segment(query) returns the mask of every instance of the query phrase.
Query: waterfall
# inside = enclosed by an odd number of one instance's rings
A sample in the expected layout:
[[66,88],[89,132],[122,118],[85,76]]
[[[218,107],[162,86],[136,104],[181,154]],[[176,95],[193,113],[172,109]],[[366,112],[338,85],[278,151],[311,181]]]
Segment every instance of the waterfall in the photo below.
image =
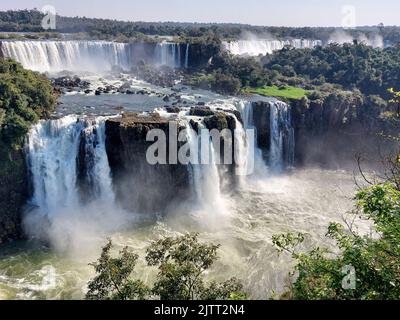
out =
[[[78,171],[84,171],[83,178],[92,189],[91,193],[96,194],[95,198],[113,202],[113,195],[112,186],[105,147],[105,133],[104,118],[100,117],[91,121],[78,119],[72,115],[56,120],[43,120],[32,128],[27,139],[27,160],[32,177],[33,193],[31,203],[39,208],[42,213],[51,216],[61,209],[75,209],[80,207],[82,201],[78,178]],[[80,159],[86,159],[84,168],[78,168]]]
[[129,70],[139,58],[149,62],[161,65],[166,65],[172,68],[188,68],[189,64],[189,44],[186,44],[186,49],[183,48],[181,44],[165,42],[157,43],[154,48],[154,54],[149,56],[143,56],[143,43],[120,43],[104,41],[27,41],[1,41],[1,49],[4,56],[11,58],[21,63],[25,68],[36,71],[43,72],[51,72],[56,73],[64,70],[78,72],[86,71],[97,72],[103,72],[111,70],[112,66],[117,66],[125,70]]
[[[253,103],[248,101],[240,101],[237,107],[241,114],[243,121],[243,125],[238,128],[243,127],[243,129],[247,131],[254,132],[253,137],[250,138],[246,132],[246,140],[245,145],[241,147],[243,149],[244,147],[244,153],[247,159],[244,161],[245,168],[240,168],[239,170],[248,174],[252,173],[257,175],[261,175],[265,174],[268,168],[263,158],[263,153],[257,142],[257,129],[254,123]],[[240,143],[236,145],[240,148]]]
[[22,64],[25,68],[41,72],[57,72],[65,70],[74,71],[105,71],[109,70],[115,65],[128,70],[131,66],[129,44],[101,41],[2,41],[2,48],[5,56],[14,59]]
[[294,129],[292,125],[290,108],[285,103],[278,101],[270,103],[270,161],[270,166],[273,171],[281,171],[286,166],[290,167],[294,165]]
[[[203,123],[198,122],[199,134],[191,128],[190,124],[186,122],[187,139],[190,149],[190,162],[188,165],[189,175],[196,200],[198,204],[213,207],[218,206],[221,199],[221,193],[220,178],[216,161],[216,156],[212,141],[208,135],[201,135],[201,130],[205,128]],[[204,164],[202,156],[202,148],[207,148],[205,154],[208,154],[208,164]]]
[[178,43],[162,42],[157,44],[155,50],[156,63],[160,65],[164,65],[173,68],[187,68],[189,63],[189,44],[186,45],[186,49],[184,58],[183,62],[182,55],[181,44]]
[[[254,173],[265,173],[267,164],[271,171],[280,171],[288,167],[292,167],[294,164],[294,156],[295,140],[294,129],[292,123],[290,108],[287,104],[279,101],[272,101],[267,104],[269,108],[269,136],[270,138],[268,155],[268,163],[264,160],[263,149],[267,146],[259,146],[257,143],[257,139],[253,144],[255,148],[253,152],[245,151],[248,158],[254,155]],[[254,104],[251,102],[246,102],[242,101],[238,106],[238,108],[241,113],[243,121],[243,126],[245,130],[253,129],[257,138],[257,130],[261,129],[257,127],[254,120]],[[249,163],[251,159],[247,159],[247,163]],[[267,116],[267,111],[263,116]]]
[[187,44],[186,43],[185,59],[185,63],[184,65],[185,69],[189,68],[189,46],[191,45]]
[[322,41],[318,40],[298,39],[291,40],[242,40],[226,42],[223,42],[223,47],[229,52],[235,55],[240,55],[257,56],[261,54],[264,55],[273,53],[275,51],[283,49],[287,45],[291,46],[298,49],[307,48],[314,48],[315,46],[322,45]]

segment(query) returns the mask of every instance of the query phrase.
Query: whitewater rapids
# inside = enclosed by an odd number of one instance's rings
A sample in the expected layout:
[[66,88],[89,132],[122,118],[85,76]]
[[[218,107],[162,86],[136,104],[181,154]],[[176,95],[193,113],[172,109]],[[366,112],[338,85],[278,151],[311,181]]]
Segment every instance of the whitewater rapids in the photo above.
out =
[[[210,278],[222,280],[229,276],[235,276],[243,280],[246,289],[253,299],[267,299],[273,291],[282,292],[288,283],[288,275],[292,262],[288,256],[277,254],[272,245],[271,237],[277,233],[294,231],[308,233],[307,246],[316,245],[330,245],[323,236],[330,221],[342,222],[347,213],[352,207],[351,198],[355,191],[354,183],[351,173],[342,171],[323,171],[317,170],[302,170],[272,178],[268,181],[253,181],[240,193],[224,197],[229,216],[217,225],[208,225],[201,222],[201,211],[198,215],[182,214],[189,208],[180,208],[165,219],[160,219],[156,222],[143,222],[123,232],[113,232],[111,236],[117,247],[127,245],[142,256],[136,272],[144,281],[151,282],[156,274],[144,265],[145,248],[151,241],[163,235],[178,235],[188,232],[200,232],[201,240],[214,242],[222,245],[219,251],[220,258],[209,273]],[[92,240],[91,246],[83,242],[77,251],[61,254],[37,244],[15,244],[2,248],[0,263],[0,299],[62,299],[83,298],[86,288],[86,281],[93,276],[93,269],[86,264],[97,259],[100,253],[100,249],[106,240],[100,237]],[[363,231],[368,228],[366,222],[362,222],[360,226]],[[51,274],[55,274],[55,281],[46,281]]]

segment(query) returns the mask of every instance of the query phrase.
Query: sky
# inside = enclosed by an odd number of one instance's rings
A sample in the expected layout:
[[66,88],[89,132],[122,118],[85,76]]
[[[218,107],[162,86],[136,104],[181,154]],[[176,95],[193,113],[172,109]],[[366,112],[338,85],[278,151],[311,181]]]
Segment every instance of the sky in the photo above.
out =
[[0,4],[0,10],[41,8],[46,5],[53,5],[58,14],[66,16],[80,16],[115,19],[129,21],[147,21],[151,22],[160,21],[201,22],[239,23],[269,26],[346,26],[350,23],[358,26],[383,24],[388,25],[399,25],[400,0],[330,0],[326,1],[320,0],[97,0],[93,1],[85,0],[3,0]]

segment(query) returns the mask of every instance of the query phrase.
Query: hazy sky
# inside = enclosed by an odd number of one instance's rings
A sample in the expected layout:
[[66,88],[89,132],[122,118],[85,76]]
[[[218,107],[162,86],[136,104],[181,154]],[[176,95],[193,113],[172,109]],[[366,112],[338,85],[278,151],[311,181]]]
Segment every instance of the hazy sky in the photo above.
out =
[[97,0],[93,1],[85,0],[21,0],[7,1],[2,0],[0,10],[41,8],[45,5],[53,5],[56,9],[58,14],[68,16],[80,16],[106,18],[134,21],[170,21],[193,22],[234,22],[258,25],[293,26],[341,26],[344,18],[342,10],[344,6],[352,5],[355,9],[355,21],[357,25],[376,25],[382,22],[386,25],[399,25],[400,0],[262,0]]

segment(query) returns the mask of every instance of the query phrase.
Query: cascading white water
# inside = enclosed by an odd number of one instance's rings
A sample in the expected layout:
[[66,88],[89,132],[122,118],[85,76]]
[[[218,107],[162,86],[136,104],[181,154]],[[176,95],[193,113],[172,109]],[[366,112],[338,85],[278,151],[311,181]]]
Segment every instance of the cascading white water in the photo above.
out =
[[5,56],[14,59],[19,62],[26,68],[36,71],[43,72],[58,72],[63,70],[76,71],[103,71],[110,70],[112,66],[116,65],[125,69],[129,69],[131,65],[130,61],[129,44],[101,41],[3,41],[2,46],[3,52]]
[[235,55],[257,56],[261,54],[264,55],[273,53],[275,51],[283,49],[284,47],[288,45],[298,49],[303,48],[313,48],[319,45],[322,45],[322,41],[318,40],[296,39],[291,40],[239,40],[237,41],[223,42],[224,49]]
[[189,64],[189,44],[186,44],[185,55],[183,60],[182,55],[181,44],[175,43],[165,42],[161,42],[156,45],[155,53],[156,61],[159,65],[163,65],[168,66],[172,68],[188,68]]
[[[245,148],[244,152],[239,150],[237,151],[245,154],[247,158],[244,163],[246,167],[239,170],[248,174],[253,174],[262,176],[266,174],[268,169],[263,157],[262,151],[259,147],[257,143],[257,129],[254,124],[253,107],[252,102],[246,101],[240,101],[237,107],[241,114],[243,122],[242,128],[246,131],[246,141],[244,147]],[[253,132],[253,136],[251,140],[248,132]],[[240,148],[240,144],[236,145]]]
[[91,193],[95,199],[100,199],[105,202],[110,203],[114,203],[115,197],[112,187],[111,174],[106,151],[105,144],[106,137],[105,132],[105,117],[97,117],[94,121],[86,124],[87,127],[81,132],[81,146],[83,143],[83,151],[85,155],[84,160],[87,167],[87,171],[84,179],[87,179],[92,189]]
[[[2,41],[1,48],[4,56],[11,58],[21,63],[25,68],[36,71],[45,72],[76,71],[83,71],[100,72],[109,71],[113,66],[117,66],[128,71],[133,66],[135,58],[131,49],[135,44],[111,42],[105,41],[52,41]],[[166,65],[172,68],[188,68],[189,64],[189,44],[186,44],[185,55],[183,58],[181,44],[163,42],[156,45],[154,51],[154,56],[150,57],[146,57],[150,62],[154,62],[160,65]]]
[[[218,206],[221,199],[221,192],[220,179],[213,144],[207,135],[197,134],[195,130],[192,129],[189,123],[186,123],[187,139],[190,149],[190,162],[188,166],[189,174],[198,204],[205,205],[212,207]],[[208,154],[208,163],[204,165],[202,154]],[[206,127],[198,121],[199,132]],[[208,150],[202,150],[205,146]],[[207,141],[203,140],[207,138]]]
[[290,167],[294,165],[294,129],[291,122],[291,116],[290,109],[287,104],[279,101],[270,103],[270,142],[271,140],[270,149],[270,166],[273,171],[281,171],[286,166]]
[[109,167],[105,147],[105,134],[104,117],[99,117],[92,121],[80,120],[75,116],[71,115],[60,119],[43,121],[33,127],[29,133],[27,145],[27,158],[32,178],[33,190],[32,204],[38,207],[43,214],[50,216],[56,214],[59,210],[68,208],[75,209],[81,206],[77,177],[77,162],[82,136],[88,137],[85,141],[85,152],[90,150],[93,164],[88,170],[97,193],[97,198],[107,201],[114,201]]
[[[243,124],[234,116],[236,126],[235,127],[234,148],[234,152],[236,167],[236,175],[240,177],[248,176],[253,174],[257,168],[256,164],[261,152],[256,146],[256,134],[254,126],[252,124],[252,110],[251,103],[247,101],[239,100],[236,105],[236,107],[241,113]],[[243,182],[241,178],[241,183]]]
[[184,65],[185,69],[189,68],[189,52],[190,44],[186,44],[185,57],[185,61]]
[[[294,164],[294,152],[295,142],[294,129],[292,125],[290,107],[285,103],[278,101],[271,101],[269,104],[270,111],[269,132],[270,130],[269,168],[273,171],[280,171],[287,167],[292,167]],[[257,136],[257,129],[254,124],[253,105],[251,102],[242,101],[238,104],[238,108],[242,116],[244,129],[248,130],[250,129],[255,131],[255,136]],[[254,171],[257,173],[262,173],[266,171],[266,163],[265,163],[261,148],[257,145],[257,139],[254,143],[255,149],[253,153],[246,151],[247,157],[254,156]],[[245,163],[250,163],[250,158]]]

